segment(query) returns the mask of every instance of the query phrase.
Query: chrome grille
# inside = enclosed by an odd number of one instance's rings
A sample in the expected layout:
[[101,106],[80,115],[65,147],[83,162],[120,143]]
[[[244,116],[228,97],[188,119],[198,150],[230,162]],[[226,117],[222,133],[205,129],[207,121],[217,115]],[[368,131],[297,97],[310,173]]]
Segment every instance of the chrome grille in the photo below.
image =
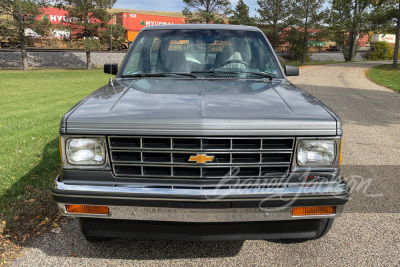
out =
[[[110,155],[113,171],[116,176],[143,177],[198,178],[247,177],[282,177],[288,173],[293,152],[294,138],[252,138],[198,137],[168,137],[120,136],[109,136],[108,140]],[[203,155],[214,156],[212,161],[205,163],[197,163],[189,161],[190,156]]]

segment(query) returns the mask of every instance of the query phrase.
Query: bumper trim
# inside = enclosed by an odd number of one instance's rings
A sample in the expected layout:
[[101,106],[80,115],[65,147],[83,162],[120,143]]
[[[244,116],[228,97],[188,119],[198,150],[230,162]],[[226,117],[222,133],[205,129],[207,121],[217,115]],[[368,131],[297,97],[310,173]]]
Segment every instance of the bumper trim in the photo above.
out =
[[270,208],[266,210],[258,208],[239,208],[217,209],[199,209],[177,208],[142,207],[128,206],[108,206],[111,214],[107,215],[79,214],[66,212],[64,203],[57,203],[60,213],[65,216],[97,218],[130,220],[153,221],[186,222],[197,223],[231,222],[245,222],[268,221],[281,221],[290,220],[313,219],[334,218],[339,216],[343,210],[343,205],[337,206],[335,214],[329,215],[295,216],[291,216],[292,208],[288,207],[281,209]]

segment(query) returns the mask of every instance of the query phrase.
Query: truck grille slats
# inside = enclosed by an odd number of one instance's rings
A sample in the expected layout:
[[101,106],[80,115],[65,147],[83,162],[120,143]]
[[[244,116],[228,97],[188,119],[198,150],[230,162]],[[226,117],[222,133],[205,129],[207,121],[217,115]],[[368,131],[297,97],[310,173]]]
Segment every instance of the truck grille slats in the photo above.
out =
[[[196,165],[196,163],[189,162],[189,158],[198,154],[205,153],[201,151],[193,151],[192,153],[184,152],[166,152],[162,151],[158,152],[136,151],[124,151],[119,150],[115,151],[111,151],[111,158],[113,163],[140,163],[157,164],[162,163],[169,164],[173,163],[178,164],[185,164]],[[207,165],[234,164],[290,164],[291,156],[292,152],[270,152],[266,153],[254,152],[247,153],[233,152],[229,153],[217,152],[213,153],[208,151],[207,154],[214,156],[214,160],[211,162],[207,162]]]
[[[108,140],[111,162],[115,176],[146,177],[189,178],[255,177],[282,177],[288,173],[293,153],[294,138],[238,138],[206,137],[202,138],[184,137],[142,137],[110,136]],[[199,158],[198,162],[188,160],[192,157],[196,158],[205,154],[208,160],[203,164]]]

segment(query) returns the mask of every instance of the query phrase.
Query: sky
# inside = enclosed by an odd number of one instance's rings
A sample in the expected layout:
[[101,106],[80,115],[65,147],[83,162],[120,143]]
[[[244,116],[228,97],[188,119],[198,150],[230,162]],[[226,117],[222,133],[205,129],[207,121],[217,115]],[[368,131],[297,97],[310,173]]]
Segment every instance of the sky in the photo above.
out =
[[[143,0],[139,1],[131,0],[117,0],[116,5],[115,3],[114,8],[134,9],[138,10],[159,11],[182,11],[185,6],[182,0]],[[249,6],[250,15],[253,16],[257,14],[256,9],[258,7],[257,0],[247,0],[243,1]],[[230,0],[231,4],[232,4],[232,8],[235,8],[238,0]]]

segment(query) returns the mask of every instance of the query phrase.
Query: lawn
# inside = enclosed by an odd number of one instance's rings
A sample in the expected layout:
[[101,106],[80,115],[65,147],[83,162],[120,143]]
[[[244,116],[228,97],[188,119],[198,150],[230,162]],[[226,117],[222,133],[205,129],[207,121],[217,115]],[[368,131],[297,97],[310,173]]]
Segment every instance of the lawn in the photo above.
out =
[[377,83],[378,84],[394,90],[398,92],[400,92],[400,65],[396,68],[392,68],[392,65],[381,65],[373,67],[366,72],[366,76],[373,82]]
[[28,72],[4,70],[0,72],[0,178],[0,257],[6,250],[5,245],[24,238],[35,230],[40,232],[36,226],[45,226],[52,216],[57,216],[56,205],[51,201],[50,187],[60,168],[60,161],[58,143],[58,129],[61,118],[65,112],[81,99],[93,91],[106,83],[109,77],[98,69],[93,71],[79,70],[35,70]]

